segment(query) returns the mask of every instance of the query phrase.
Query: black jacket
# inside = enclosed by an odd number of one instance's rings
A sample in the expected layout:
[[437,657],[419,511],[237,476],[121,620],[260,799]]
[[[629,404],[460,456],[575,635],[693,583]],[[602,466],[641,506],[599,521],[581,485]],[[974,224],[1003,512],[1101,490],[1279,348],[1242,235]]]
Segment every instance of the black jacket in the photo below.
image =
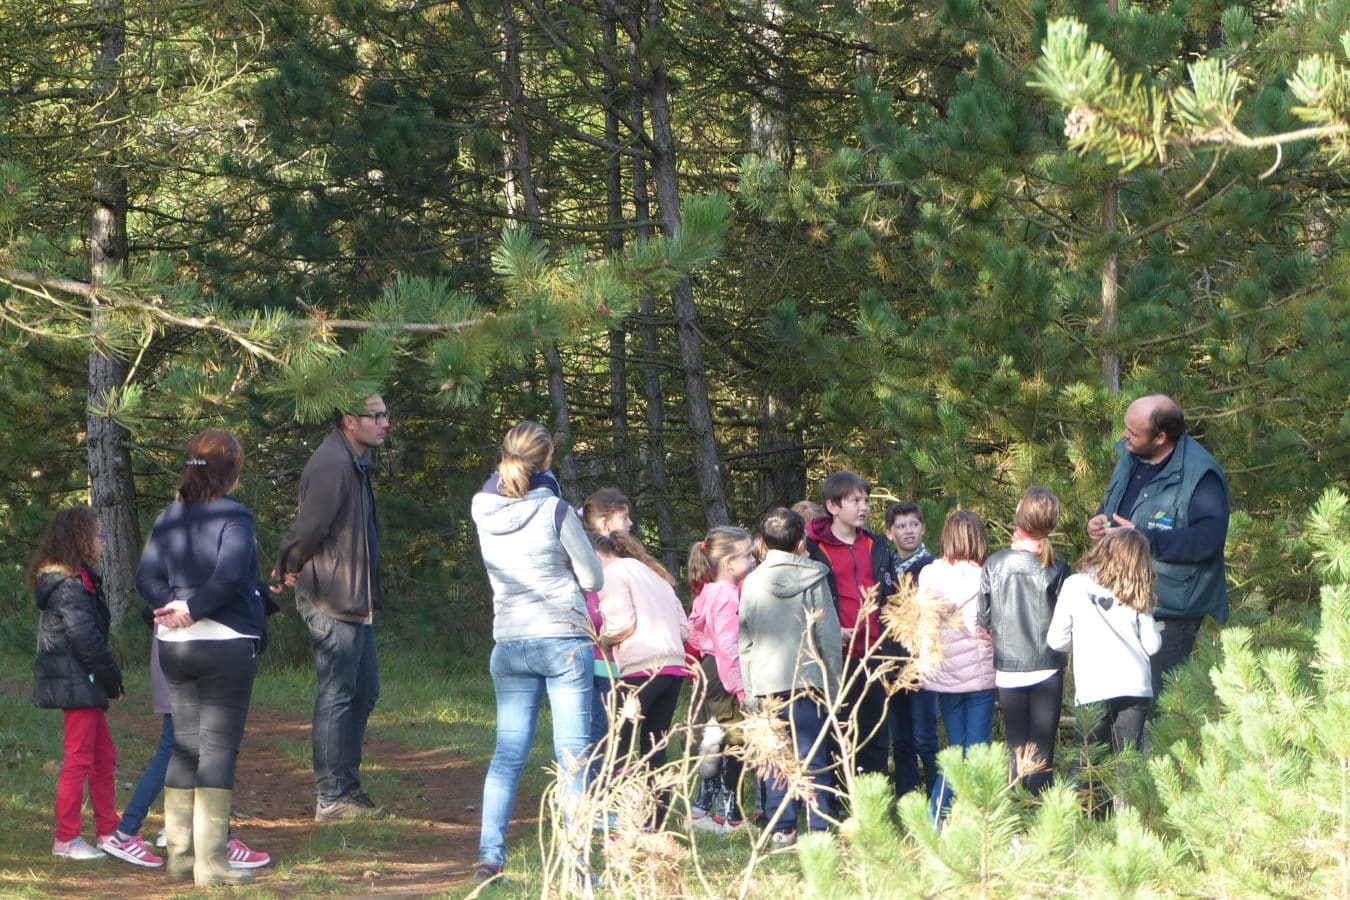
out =
[[1037,555],[1019,550],[1007,549],[991,555],[984,564],[977,610],[978,623],[992,632],[996,669],[1005,672],[1027,672],[1062,668],[1066,662],[1066,655],[1049,647],[1046,638],[1061,586],[1069,574],[1068,565],[1060,558],[1050,568],[1043,567]]
[[110,699],[122,695],[122,675],[108,645],[111,617],[97,577],[85,569],[89,587],[81,577],[52,572],[40,575],[35,588],[35,602],[41,613],[34,670],[34,704],[42,708],[71,709],[93,707],[108,709]]
[[363,622],[382,604],[378,555],[378,534],[369,532],[375,520],[374,503],[367,461],[357,455],[340,431],[334,431],[314,452],[304,469],[300,480],[298,516],[282,540],[277,566],[279,574],[298,573],[296,595],[316,605],[322,612],[338,620]]

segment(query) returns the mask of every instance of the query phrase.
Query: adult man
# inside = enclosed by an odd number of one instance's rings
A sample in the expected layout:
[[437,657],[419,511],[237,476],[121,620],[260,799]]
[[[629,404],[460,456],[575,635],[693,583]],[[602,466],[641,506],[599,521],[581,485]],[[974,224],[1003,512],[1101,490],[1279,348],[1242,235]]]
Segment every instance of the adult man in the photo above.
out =
[[286,585],[295,587],[297,610],[309,629],[314,643],[317,683],[312,732],[314,769],[317,792],[315,821],[387,816],[361,789],[359,773],[365,729],[380,690],[373,617],[381,602],[378,535],[370,469],[370,450],[383,445],[389,428],[389,414],[383,399],[377,395],[365,399],[361,413],[334,413],[335,430],[311,456],[300,478],[298,517],[283,539],[277,568]]
[[1209,615],[1222,624],[1229,616],[1224,559],[1229,513],[1228,485],[1223,472],[1210,454],[1186,433],[1184,414],[1175,400],[1163,395],[1150,395],[1134,400],[1125,413],[1119,460],[1108,485],[1104,502],[1087,524],[1087,534],[1095,542],[1115,527],[1137,528],[1147,537],[1152,552],[1158,603],[1155,615],[1162,634],[1162,647],[1151,657],[1154,697],[1161,695],[1163,674],[1189,657],[1204,616]]

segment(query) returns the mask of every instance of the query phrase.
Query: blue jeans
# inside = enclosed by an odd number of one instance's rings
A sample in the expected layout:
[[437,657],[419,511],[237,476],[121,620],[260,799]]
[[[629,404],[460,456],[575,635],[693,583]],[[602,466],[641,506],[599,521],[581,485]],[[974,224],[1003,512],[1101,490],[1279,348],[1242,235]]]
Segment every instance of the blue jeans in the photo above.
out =
[[595,676],[593,680],[593,694],[589,724],[589,741],[587,753],[591,756],[588,768],[590,778],[593,780],[599,776],[604,759],[605,750],[602,743],[608,732],[609,725],[608,708],[608,701],[614,690],[615,678]]
[[[987,743],[991,739],[996,690],[990,689],[964,693],[938,693],[937,697],[949,747],[960,747],[964,750],[977,744]],[[940,774],[930,798],[930,813],[937,822],[950,804],[952,793],[946,783],[945,775]]]
[[318,802],[329,806],[343,797],[357,794],[361,790],[360,775],[363,743],[369,717],[379,697],[380,684],[374,625],[343,621],[327,615],[306,599],[297,597],[297,609],[309,631],[314,645],[317,684],[312,727],[313,762]]
[[563,773],[569,773],[564,783],[561,800],[566,811],[585,788],[586,776],[585,756],[588,744],[593,688],[593,642],[587,637],[542,639],[497,642],[490,656],[490,670],[495,689],[497,725],[496,748],[485,779],[479,861],[501,866],[506,862],[506,835],[521,772],[525,766],[534,735],[543,693],[547,690],[552,717],[555,758]]
[[922,784],[925,794],[931,795],[938,779],[936,757],[940,747],[938,728],[938,696],[936,692],[919,689],[910,696],[913,744],[915,753],[923,768],[922,776],[923,780]]
[[[834,777],[827,771],[829,764],[829,740],[820,740],[813,755],[811,751],[826,723],[825,709],[814,697],[798,695],[785,706],[781,715],[788,722],[798,759],[803,761],[816,789],[815,803],[807,805],[807,828],[811,831],[822,831],[828,828],[828,823],[818,810],[822,807],[830,807],[829,790]],[[785,783],[771,771],[764,783],[765,804],[764,815],[771,820],[780,807],[785,807],[773,828],[776,833],[789,833],[796,830],[799,807],[798,801],[788,798]]]
[[117,830],[128,837],[139,833],[151,806],[163,789],[168,765],[174,749],[174,734],[171,715],[165,713],[160,737],[154,754],[144,768],[132,796],[125,809]]

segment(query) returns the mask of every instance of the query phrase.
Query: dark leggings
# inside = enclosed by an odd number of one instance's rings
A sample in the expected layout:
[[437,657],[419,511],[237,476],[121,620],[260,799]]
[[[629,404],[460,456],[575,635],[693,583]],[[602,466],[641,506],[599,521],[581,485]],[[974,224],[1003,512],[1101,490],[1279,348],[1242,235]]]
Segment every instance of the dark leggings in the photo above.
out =
[[[654,771],[666,763],[666,749],[655,750],[670,731],[681,689],[686,679],[673,675],[657,675],[649,677],[624,677],[620,683],[620,691],[636,692],[641,714],[640,722],[636,723],[627,718],[623,719],[620,731],[620,766],[627,765],[632,755],[637,753],[640,765]],[[654,826],[658,828],[663,824],[669,803],[668,791],[658,798],[658,810]],[[620,709],[623,701],[619,699]]]
[[1052,782],[1055,750],[1063,693],[1063,671],[1057,671],[1053,676],[1037,684],[1020,688],[998,688],[999,703],[1003,713],[1005,736],[1012,762],[1012,768],[1018,779],[1033,796],[1039,795]]
[[178,789],[208,788],[233,789],[235,770],[257,668],[256,641],[248,638],[224,640],[159,641],[161,666],[169,686],[175,744],[165,780],[166,787]]

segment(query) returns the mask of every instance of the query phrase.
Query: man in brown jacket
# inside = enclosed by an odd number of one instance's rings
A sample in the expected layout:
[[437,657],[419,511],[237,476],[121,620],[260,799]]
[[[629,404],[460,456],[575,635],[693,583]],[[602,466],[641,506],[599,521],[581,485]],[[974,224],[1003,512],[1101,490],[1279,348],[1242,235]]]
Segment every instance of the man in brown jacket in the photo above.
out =
[[365,399],[361,413],[335,413],[335,430],[312,455],[300,477],[298,517],[283,539],[277,568],[286,586],[295,586],[297,610],[310,631],[315,651],[317,687],[312,726],[313,762],[317,793],[315,821],[384,817],[388,811],[376,806],[360,787],[360,768],[364,733],[380,689],[373,616],[381,601],[378,534],[370,472],[370,450],[383,445],[389,426],[389,414],[383,399],[377,395]]

